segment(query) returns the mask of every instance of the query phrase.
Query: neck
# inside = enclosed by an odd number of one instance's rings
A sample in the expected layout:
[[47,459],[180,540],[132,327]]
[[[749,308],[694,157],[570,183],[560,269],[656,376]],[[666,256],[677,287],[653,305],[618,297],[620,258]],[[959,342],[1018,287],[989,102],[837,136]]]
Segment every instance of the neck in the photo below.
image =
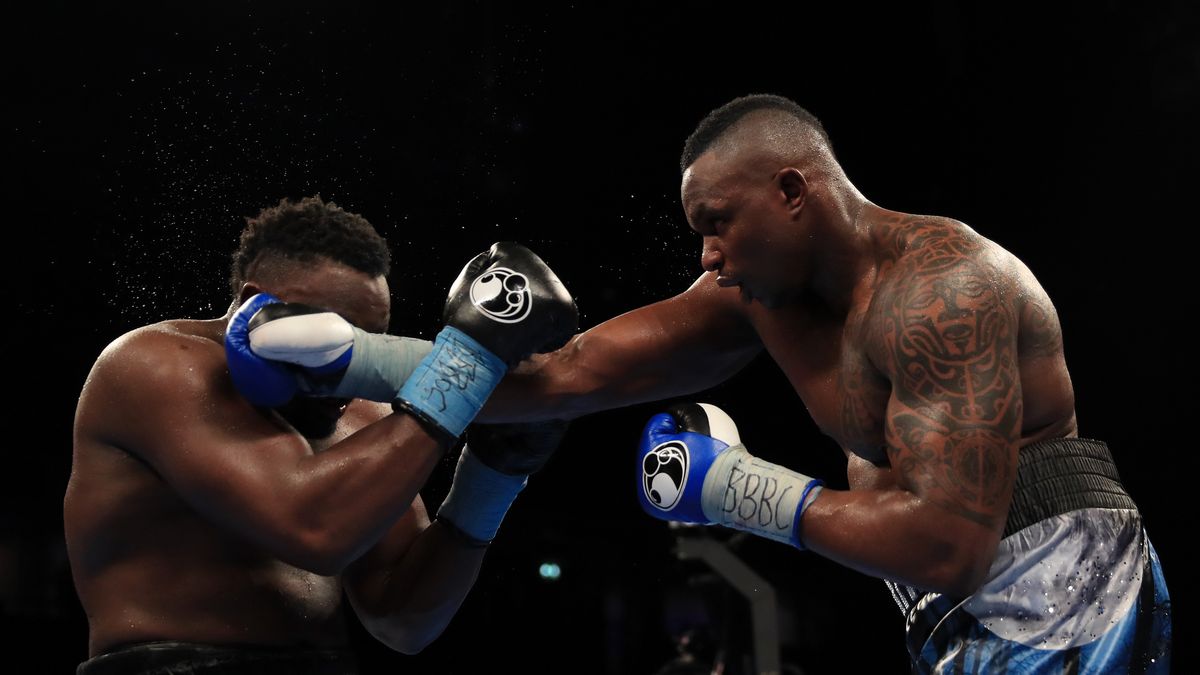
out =
[[815,215],[822,221],[819,230],[819,257],[810,282],[810,293],[837,315],[846,314],[853,303],[856,290],[864,279],[873,273],[874,267],[871,243],[868,211],[875,207],[848,181],[826,192],[818,202],[821,206]]

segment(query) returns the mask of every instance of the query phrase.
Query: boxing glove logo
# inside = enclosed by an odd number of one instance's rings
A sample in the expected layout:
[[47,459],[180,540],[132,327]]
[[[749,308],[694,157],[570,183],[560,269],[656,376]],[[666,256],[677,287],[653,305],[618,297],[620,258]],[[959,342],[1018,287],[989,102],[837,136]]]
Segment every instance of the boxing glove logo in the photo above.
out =
[[643,458],[643,468],[642,486],[645,496],[650,504],[663,511],[669,511],[677,505],[683,493],[683,489],[686,484],[690,465],[690,456],[688,447],[680,441],[668,441],[657,446]]
[[531,311],[532,301],[527,276],[508,268],[498,267],[489,270],[475,279],[471,286],[469,294],[472,305],[487,317],[500,323],[517,323],[526,318]]

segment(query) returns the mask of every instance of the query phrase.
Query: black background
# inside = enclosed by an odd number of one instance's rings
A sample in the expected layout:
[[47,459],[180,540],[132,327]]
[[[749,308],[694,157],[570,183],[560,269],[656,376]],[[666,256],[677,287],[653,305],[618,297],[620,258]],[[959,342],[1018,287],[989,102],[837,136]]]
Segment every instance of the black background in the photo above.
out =
[[[169,8],[43,4],[7,16],[8,197],[10,357],[6,422],[12,431],[1,488],[0,581],[5,650],[51,641],[35,672],[67,672],[86,654],[86,622],[73,594],[61,539],[61,498],[69,470],[73,406],[90,364],[105,344],[128,329],[167,318],[220,316],[229,301],[225,271],[243,219],[279,199],[318,194],[370,219],[393,246],[393,332],[433,337],[447,286],[466,259],[499,238],[523,241],[551,263],[577,297],[585,326],[683,290],[698,273],[699,240],[688,232],[679,207],[677,158],[684,139],[704,113],[740,94],[767,92],[792,97],[824,120],[850,178],[872,201],[889,209],[954,216],[1020,256],[1038,276],[1060,310],[1082,435],[1108,440],[1163,560],[1175,604],[1176,673],[1195,669],[1191,528],[1194,505],[1196,378],[1192,288],[1196,122],[1200,117],[1200,39],[1190,2],[1076,2],[1055,8],[925,2],[897,8],[802,3],[747,5],[562,4],[541,9],[460,3],[430,9],[356,3],[175,3]],[[671,633],[698,624],[729,636],[731,652],[745,652],[749,632],[744,605],[699,565],[674,559],[670,531],[638,510],[630,463],[641,424],[659,407],[646,404],[577,420],[562,450],[516,503],[470,597],[444,636],[418,657],[395,655],[354,629],[366,672],[465,673],[504,668],[523,672],[650,673],[672,656]],[[901,619],[879,581],[770,542],[750,539],[735,548],[781,594],[785,661],[809,672],[906,672]],[[732,413],[751,452],[843,485],[844,459],[832,441],[819,435],[784,377],[764,356],[731,381],[701,396]],[[424,491],[434,505],[444,496],[452,469],[447,461]],[[556,583],[538,579],[538,564],[551,559],[562,567]]]

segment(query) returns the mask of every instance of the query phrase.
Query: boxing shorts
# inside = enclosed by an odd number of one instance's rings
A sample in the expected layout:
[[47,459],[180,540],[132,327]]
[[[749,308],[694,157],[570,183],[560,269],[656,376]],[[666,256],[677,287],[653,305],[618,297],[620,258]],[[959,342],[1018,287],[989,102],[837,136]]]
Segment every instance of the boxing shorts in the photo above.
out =
[[1045,441],[1022,448],[1010,511],[997,556],[981,589],[965,599],[921,591],[889,582],[893,596],[906,616],[906,641],[915,673],[1169,673],[1171,633],[1170,601],[1159,559],[1147,536],[1138,509],[1123,488],[1106,444],[1093,440],[1069,438]]

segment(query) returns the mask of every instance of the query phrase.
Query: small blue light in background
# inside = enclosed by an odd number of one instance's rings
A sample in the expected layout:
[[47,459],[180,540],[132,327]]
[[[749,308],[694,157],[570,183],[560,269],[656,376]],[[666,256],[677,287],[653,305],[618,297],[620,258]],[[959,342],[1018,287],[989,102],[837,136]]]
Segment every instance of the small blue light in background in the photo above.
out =
[[559,565],[555,563],[542,563],[539,568],[539,574],[541,578],[551,581],[558,580],[561,575],[561,569]]

